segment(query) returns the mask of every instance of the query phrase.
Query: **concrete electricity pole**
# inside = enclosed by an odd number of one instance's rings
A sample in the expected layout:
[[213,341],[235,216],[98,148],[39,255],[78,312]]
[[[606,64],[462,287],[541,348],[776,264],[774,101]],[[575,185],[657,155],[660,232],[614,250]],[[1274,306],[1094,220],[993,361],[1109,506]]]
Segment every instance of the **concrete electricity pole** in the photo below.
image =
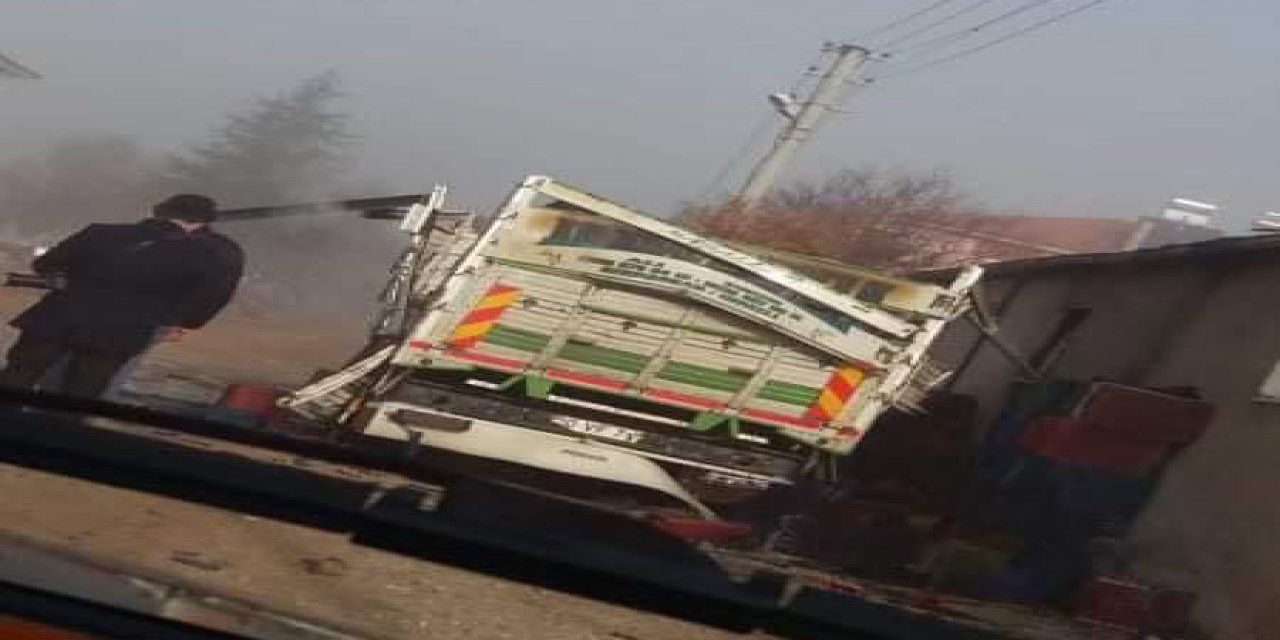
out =
[[869,53],[867,49],[852,44],[839,44],[831,48],[835,54],[828,68],[824,71],[810,96],[798,105],[790,95],[774,94],[769,99],[788,122],[770,150],[753,169],[738,196],[738,200],[748,208],[756,204],[771,191],[778,177],[798,149],[814,130],[826,113],[836,108],[847,84],[855,81]]

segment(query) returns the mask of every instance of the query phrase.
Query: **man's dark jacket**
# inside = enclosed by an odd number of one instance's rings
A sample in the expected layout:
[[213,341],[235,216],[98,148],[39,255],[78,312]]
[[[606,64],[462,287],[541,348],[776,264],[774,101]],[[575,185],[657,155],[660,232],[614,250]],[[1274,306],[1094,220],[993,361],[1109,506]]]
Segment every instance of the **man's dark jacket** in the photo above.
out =
[[206,228],[189,233],[170,221],[149,218],[136,224],[93,224],[76,233],[34,260],[33,267],[40,275],[65,277],[65,288],[48,293],[42,300],[12,321],[12,325],[27,334],[59,341],[73,347],[132,353],[146,349],[158,327],[172,326],[195,329],[205,325],[229,302],[242,276],[244,259],[241,249],[231,240]]

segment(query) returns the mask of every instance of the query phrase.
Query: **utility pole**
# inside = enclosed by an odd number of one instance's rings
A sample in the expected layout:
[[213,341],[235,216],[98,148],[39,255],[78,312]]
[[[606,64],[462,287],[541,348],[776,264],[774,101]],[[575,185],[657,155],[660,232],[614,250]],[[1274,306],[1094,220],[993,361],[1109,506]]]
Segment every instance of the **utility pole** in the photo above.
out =
[[828,68],[824,71],[810,96],[796,105],[793,97],[782,94],[770,95],[770,100],[787,122],[770,150],[753,169],[736,199],[749,208],[757,203],[771,191],[779,175],[828,112],[835,109],[846,85],[854,81],[870,53],[864,47],[848,44],[840,44],[831,47],[835,54]]

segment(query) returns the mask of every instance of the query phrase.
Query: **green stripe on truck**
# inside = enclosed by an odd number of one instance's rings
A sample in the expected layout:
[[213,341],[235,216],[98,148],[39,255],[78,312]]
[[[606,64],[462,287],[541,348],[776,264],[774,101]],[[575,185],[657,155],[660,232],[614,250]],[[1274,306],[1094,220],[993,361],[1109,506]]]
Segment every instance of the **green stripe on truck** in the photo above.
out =
[[549,341],[549,337],[545,335],[511,327],[507,325],[498,324],[493,326],[483,338],[483,342],[520,351],[539,352],[544,348]]
[[[748,374],[674,361],[666,364],[656,376],[661,379],[726,392],[737,392],[751,379]],[[557,356],[561,359],[615,370],[637,375],[651,359],[647,356],[599,346],[568,342]],[[551,339],[547,335],[498,323],[486,335],[483,342],[519,351],[541,352]],[[820,389],[778,380],[770,380],[764,384],[757,395],[761,399],[784,404],[806,407],[815,403]]]
[[821,389],[777,380],[770,380],[764,384],[757,394],[758,398],[775,402],[806,407],[810,406],[816,401]]
[[[561,359],[607,368],[634,374],[640,372],[649,361],[649,357],[625,351],[569,341],[556,356]],[[540,353],[551,339],[547,335],[516,328],[498,323],[485,335],[485,343],[512,349]]]
[[751,378],[748,374],[729,371],[674,361],[666,364],[657,374],[657,378],[722,391],[732,392],[740,390]]
[[617,370],[638,375],[649,361],[650,357],[624,351],[591,345],[569,342],[558,352],[557,357],[561,359]]

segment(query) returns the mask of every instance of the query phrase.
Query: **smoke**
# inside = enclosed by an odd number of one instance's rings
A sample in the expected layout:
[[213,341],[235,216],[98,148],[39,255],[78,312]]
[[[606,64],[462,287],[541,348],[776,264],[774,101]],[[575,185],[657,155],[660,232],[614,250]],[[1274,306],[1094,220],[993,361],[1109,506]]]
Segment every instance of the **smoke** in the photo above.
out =
[[62,238],[88,223],[124,221],[139,218],[153,195],[147,191],[147,182],[155,161],[129,137],[112,135],[78,135],[55,140],[42,150],[13,158],[0,164],[0,211],[4,212],[0,225],[0,239],[21,244],[47,243]]
[[242,245],[247,255],[246,275],[234,306],[239,313],[291,323],[305,323],[308,327],[346,331],[361,330],[372,314],[392,263],[408,241],[391,222],[365,219],[352,212],[330,211],[298,217],[226,223],[219,229]]
[[[247,275],[228,313],[238,313],[285,322],[302,322],[312,329],[340,332],[360,331],[372,313],[390,266],[407,241],[392,222],[363,219],[353,212],[332,211],[298,217],[223,223],[215,226],[243,246],[247,257]],[[98,222],[131,222],[147,216],[151,204],[167,194],[153,180],[158,159],[126,137],[109,135],[80,135],[54,141],[44,149],[0,164],[0,268],[24,270],[32,245],[54,243],[88,224]],[[287,190],[291,202],[328,201],[356,192],[360,195],[378,194],[377,185],[365,184],[323,192],[312,185],[299,185]],[[336,198],[331,191],[345,191]],[[248,205],[272,204],[246,201]]]

